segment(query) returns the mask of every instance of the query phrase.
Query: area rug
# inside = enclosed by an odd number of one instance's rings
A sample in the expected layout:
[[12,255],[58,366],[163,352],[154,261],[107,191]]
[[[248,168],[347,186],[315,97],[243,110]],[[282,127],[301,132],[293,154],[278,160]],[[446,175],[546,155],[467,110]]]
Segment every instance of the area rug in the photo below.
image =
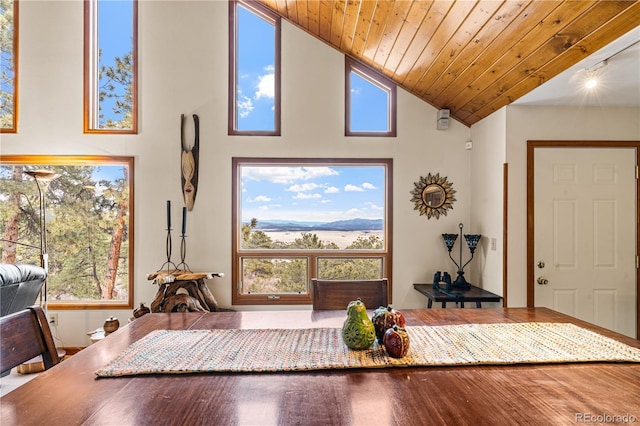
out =
[[409,353],[403,358],[392,358],[387,355],[383,346],[376,344],[366,350],[351,350],[343,343],[340,328],[284,329],[225,329],[177,331],[159,330],[152,332],[130,346],[106,366],[96,372],[97,377],[114,377],[147,374],[172,374],[206,372],[269,372],[404,366],[426,366],[590,362],[602,361],[613,362],[640,362],[640,350],[586,329],[567,323],[501,323],[434,326],[415,326],[406,328],[410,338]]

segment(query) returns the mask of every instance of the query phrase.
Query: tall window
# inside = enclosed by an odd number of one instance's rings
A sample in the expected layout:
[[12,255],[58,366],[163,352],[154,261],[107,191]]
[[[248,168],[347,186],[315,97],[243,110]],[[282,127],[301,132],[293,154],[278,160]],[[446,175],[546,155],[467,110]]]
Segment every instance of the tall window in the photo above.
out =
[[236,1],[229,1],[230,8],[229,61],[229,135],[280,135],[280,17],[255,2]]
[[13,0],[0,0],[0,75],[0,133],[17,133],[18,95],[18,2]]
[[137,133],[137,0],[85,0],[84,104],[84,133]]
[[233,158],[233,266],[232,275],[234,304],[311,304],[310,278],[333,279],[373,279],[391,276],[392,182],[392,160],[388,159],[277,159]]
[[377,72],[362,64],[346,57],[345,62],[345,136],[373,136],[396,137],[396,85],[388,79]]
[[[116,308],[131,308],[133,304],[133,226],[134,220],[133,157],[63,156],[0,156],[0,221],[1,255],[3,263],[18,263],[41,264],[41,251],[47,254],[48,271],[47,294],[48,306],[53,309]],[[45,226],[41,224],[41,199],[43,203]],[[32,177],[35,170],[47,170],[49,174],[40,173]],[[42,229],[46,230],[44,247]]]

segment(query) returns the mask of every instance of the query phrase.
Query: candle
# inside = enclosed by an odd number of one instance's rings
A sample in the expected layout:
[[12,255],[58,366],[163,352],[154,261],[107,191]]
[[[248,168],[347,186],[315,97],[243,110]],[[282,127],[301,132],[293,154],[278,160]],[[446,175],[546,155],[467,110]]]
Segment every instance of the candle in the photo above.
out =
[[170,200],[167,200],[167,230],[170,230],[171,228],[171,204]]
[[182,214],[182,236],[185,236],[186,234],[186,222],[187,208],[185,207],[183,207]]

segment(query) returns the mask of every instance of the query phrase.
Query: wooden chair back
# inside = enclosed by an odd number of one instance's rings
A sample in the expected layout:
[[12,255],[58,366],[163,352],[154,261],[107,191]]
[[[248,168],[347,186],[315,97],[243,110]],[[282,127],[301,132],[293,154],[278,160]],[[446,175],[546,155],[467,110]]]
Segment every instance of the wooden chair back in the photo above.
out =
[[349,302],[359,298],[368,309],[376,309],[381,306],[387,306],[389,297],[388,292],[388,278],[371,280],[328,280],[312,279],[313,303],[313,310],[345,310]]
[[41,354],[45,370],[58,363],[59,359],[50,329],[43,310],[40,306],[32,306],[28,308],[0,318],[0,374],[10,370],[15,367],[40,355]]

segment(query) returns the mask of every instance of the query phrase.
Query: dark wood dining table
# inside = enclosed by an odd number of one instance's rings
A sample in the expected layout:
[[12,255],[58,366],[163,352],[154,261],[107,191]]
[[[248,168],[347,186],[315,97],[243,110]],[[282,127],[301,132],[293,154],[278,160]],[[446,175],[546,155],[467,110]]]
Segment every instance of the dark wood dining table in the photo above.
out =
[[[340,327],[345,317],[345,311],[247,311],[238,312],[146,314],[0,398],[0,422],[1,426],[16,425],[251,425],[276,424],[329,425],[379,425],[392,424],[415,425],[539,425],[634,421],[640,423],[640,364],[599,362],[555,364],[428,367],[402,367],[271,373],[226,373],[151,375],[96,379],[94,373],[117,356],[130,345],[153,330]],[[640,341],[583,322],[545,308],[494,309],[427,309],[403,311],[408,325],[523,322],[568,322],[590,329],[635,347],[640,347]]]

